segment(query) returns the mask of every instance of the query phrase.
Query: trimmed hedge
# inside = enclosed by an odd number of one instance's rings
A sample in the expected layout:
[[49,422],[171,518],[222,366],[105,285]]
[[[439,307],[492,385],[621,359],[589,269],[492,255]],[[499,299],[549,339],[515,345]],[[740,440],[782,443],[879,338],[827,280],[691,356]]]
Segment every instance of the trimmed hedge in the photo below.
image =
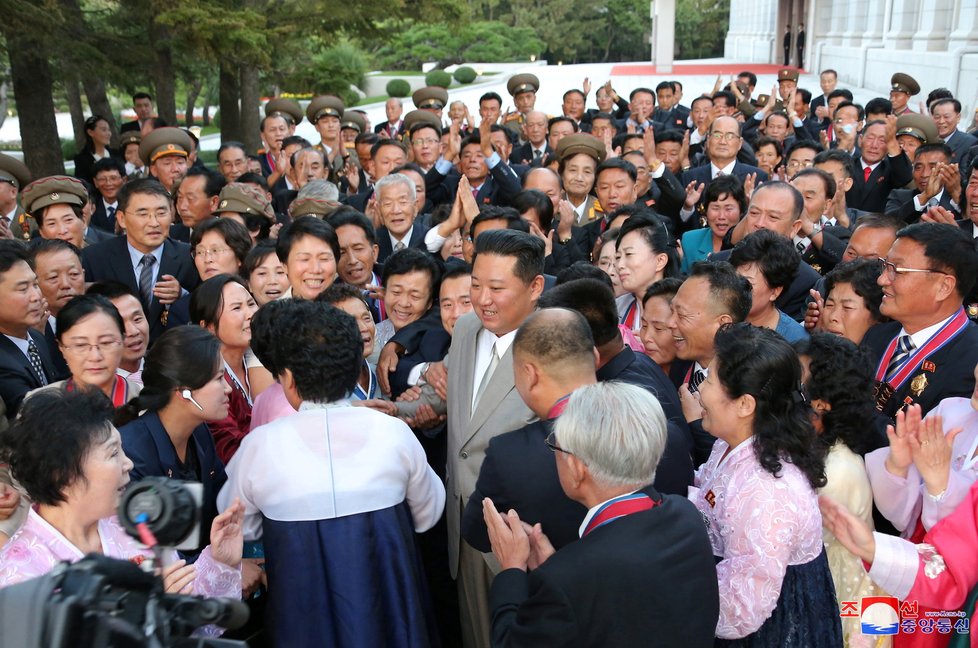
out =
[[433,70],[425,76],[425,82],[427,86],[436,86],[448,89],[452,82],[452,76],[447,72],[443,70]]
[[403,98],[409,96],[411,93],[411,87],[409,82],[403,79],[391,79],[386,85],[386,92],[391,97]]
[[473,68],[466,66],[461,66],[456,69],[453,74],[455,80],[461,84],[470,84],[477,78],[478,74]]

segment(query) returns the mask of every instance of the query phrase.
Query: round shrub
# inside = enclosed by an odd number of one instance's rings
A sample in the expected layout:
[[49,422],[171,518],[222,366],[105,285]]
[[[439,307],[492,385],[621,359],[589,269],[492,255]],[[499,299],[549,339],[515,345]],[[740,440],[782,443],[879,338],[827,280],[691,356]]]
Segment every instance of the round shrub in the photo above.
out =
[[391,79],[386,85],[386,93],[391,97],[403,98],[409,96],[411,92],[411,88],[409,82],[403,79]]
[[452,80],[452,76],[444,70],[433,70],[425,76],[425,82],[427,86],[438,86],[446,89],[450,87]]
[[473,68],[466,66],[461,66],[456,69],[453,74],[455,80],[461,84],[470,84],[477,78],[478,74]]

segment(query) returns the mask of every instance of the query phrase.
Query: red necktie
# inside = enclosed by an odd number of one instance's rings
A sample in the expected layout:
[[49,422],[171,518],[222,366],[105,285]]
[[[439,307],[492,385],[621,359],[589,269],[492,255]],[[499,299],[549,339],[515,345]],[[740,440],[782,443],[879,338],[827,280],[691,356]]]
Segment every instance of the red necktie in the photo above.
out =
[[871,167],[865,167],[864,170],[864,182],[868,183],[869,178],[873,171]]

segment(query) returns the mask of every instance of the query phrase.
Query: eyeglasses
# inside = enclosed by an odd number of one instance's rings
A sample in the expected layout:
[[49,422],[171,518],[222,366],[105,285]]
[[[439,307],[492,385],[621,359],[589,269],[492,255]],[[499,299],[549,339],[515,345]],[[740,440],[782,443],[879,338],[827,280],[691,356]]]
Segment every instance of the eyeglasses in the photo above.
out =
[[814,166],[813,161],[808,161],[792,160],[787,163],[786,168],[790,169],[803,168],[810,168]]
[[68,345],[62,347],[69,353],[76,356],[86,356],[90,354],[93,349],[98,349],[99,353],[103,355],[112,351],[119,347],[123,343],[118,338],[110,341],[104,341],[96,343],[80,343]]
[[412,140],[412,144],[419,146],[431,146],[440,143],[440,139],[430,138],[416,138]]
[[191,251],[193,257],[216,258],[223,255],[232,249],[225,247],[223,248],[201,249],[202,248],[195,249]]
[[728,142],[732,142],[740,138],[741,136],[735,133],[727,133],[715,132],[710,134],[710,138],[718,142],[724,140]]
[[555,432],[551,431],[549,435],[546,437],[545,442],[547,446],[551,451],[556,452],[561,452],[573,456],[573,453],[558,446],[556,442]]
[[950,274],[941,270],[911,268],[899,267],[883,258],[878,258],[881,270],[881,274],[885,276],[888,280],[894,280],[898,274],[921,273],[936,273],[946,275]]

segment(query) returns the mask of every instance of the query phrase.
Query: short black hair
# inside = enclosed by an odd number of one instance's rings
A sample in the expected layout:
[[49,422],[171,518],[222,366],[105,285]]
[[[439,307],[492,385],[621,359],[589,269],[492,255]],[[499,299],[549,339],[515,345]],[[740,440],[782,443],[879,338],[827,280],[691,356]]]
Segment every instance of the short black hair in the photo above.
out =
[[854,176],[855,172],[854,160],[852,155],[841,149],[829,149],[818,153],[813,160],[813,163],[816,167],[821,164],[828,162],[836,162],[840,164],[846,176],[850,178]]
[[325,220],[334,230],[338,230],[341,226],[354,226],[359,228],[363,231],[368,242],[372,245],[377,243],[376,232],[370,220],[367,216],[351,207],[345,206],[338,209]]
[[163,197],[169,203],[171,199],[171,195],[161,183],[155,178],[142,178],[124,183],[118,194],[117,201],[119,210],[125,212],[128,207],[129,201],[133,195],[153,195]]
[[[617,127],[615,117],[608,113],[603,112],[599,112],[592,115],[591,120],[593,126],[594,121],[599,120],[605,120],[609,122],[612,128],[617,131]],[[656,135],[658,136],[658,132]]]
[[797,275],[800,257],[791,240],[769,230],[759,230],[748,235],[733,248],[729,258],[730,264],[737,268],[752,264],[756,265],[768,284],[772,289],[788,287]]
[[797,140],[784,150],[784,160],[787,161],[795,151],[805,149],[813,151],[817,155],[825,150],[820,144],[810,140]]
[[297,392],[304,401],[319,402],[334,402],[349,396],[357,383],[363,361],[363,341],[354,318],[340,309],[320,301],[294,300],[282,300],[285,304],[276,310],[275,324],[276,334],[272,343],[274,362],[279,374],[289,369],[295,382]]
[[340,257],[340,250],[337,235],[332,226],[315,216],[301,216],[280,231],[276,243],[276,251],[280,261],[286,264],[291,250],[296,241],[306,236],[311,236],[328,244],[334,253],[334,260],[338,265]]
[[38,504],[51,506],[65,502],[65,491],[76,482],[84,479],[83,461],[92,449],[110,437],[113,410],[111,401],[100,390],[88,388],[68,391],[62,389],[42,390],[24,401],[18,417],[0,438],[3,459],[9,463],[13,476],[24,487],[32,501]]
[[887,99],[881,97],[877,97],[867,102],[864,109],[865,114],[889,114],[893,112],[892,103]]
[[204,235],[210,232],[216,232],[221,235],[227,245],[233,252],[239,265],[243,264],[252,246],[252,241],[249,233],[245,226],[232,219],[215,217],[205,220],[193,229],[190,240],[191,255],[196,257],[196,248],[201,242]]
[[714,104],[718,98],[722,98],[725,102],[727,107],[737,107],[737,101],[735,95],[731,92],[727,90],[720,90],[712,95],[712,99]]
[[367,144],[371,146],[378,141],[380,138],[379,134],[375,133],[368,132],[364,132],[357,135],[354,141],[354,145]]
[[850,102],[853,101],[853,96],[852,92],[847,89],[843,88],[837,88],[830,93],[827,97],[827,103],[830,99],[841,97]]
[[542,295],[538,303],[539,308],[566,308],[577,312],[584,316],[591,331],[594,345],[601,346],[613,341],[621,335],[618,325],[618,313],[613,290],[600,280],[587,278],[572,281],[553,287]]
[[752,72],[748,70],[744,70],[737,74],[737,78],[745,77],[748,81],[748,85],[752,87],[756,87],[757,83],[757,76]]
[[562,96],[562,100],[566,100],[569,95],[576,94],[580,96],[586,100],[586,95],[580,90],[575,88],[571,88],[573,89],[567,90]]
[[236,283],[251,293],[245,281],[240,276],[225,273],[214,276],[197,286],[191,294],[189,309],[190,313],[190,320],[192,324],[198,324],[203,327],[212,326],[218,332],[219,322],[224,310],[223,288],[229,284]]
[[230,140],[231,141],[224,141],[220,146],[217,152],[217,158],[219,161],[221,153],[227,150],[234,149],[239,149],[249,158],[248,153],[246,147],[242,142]]
[[845,108],[852,107],[856,109],[857,113],[857,120],[862,121],[866,114],[863,107],[859,104],[849,101],[844,101],[837,105],[832,117],[835,118],[839,113],[839,111]]
[[472,236],[480,224],[488,221],[499,220],[505,220],[507,224],[506,229],[516,229],[520,231],[530,232],[528,226],[515,208],[495,205],[482,205],[478,214],[474,217],[469,225],[468,233]]
[[[397,148],[407,156],[407,148],[401,141],[390,139],[379,139],[371,148],[371,157],[372,159],[376,157],[379,150],[388,146]],[[417,127],[421,126],[421,124],[416,124],[411,131],[412,136]]]
[[479,104],[485,101],[493,100],[498,102],[501,109],[503,102],[501,96],[495,92],[488,92],[479,97]]
[[949,162],[951,160],[954,154],[952,149],[945,142],[937,142],[935,143],[926,143],[917,148],[914,159],[923,154],[934,152],[941,152]]
[[512,207],[522,214],[534,208],[540,220],[540,226],[544,233],[550,232],[553,220],[553,203],[549,197],[541,191],[532,189],[522,191],[513,198],[512,203]]
[[827,199],[834,199],[837,189],[836,183],[833,176],[824,170],[813,167],[804,168],[796,173],[791,180],[809,176],[814,176],[819,178],[823,184],[825,194]]
[[929,110],[933,115],[933,110],[938,106],[946,104],[951,104],[955,113],[960,114],[962,110],[962,106],[960,101],[952,96],[930,97],[937,92],[944,90],[950,92],[945,89],[937,89],[928,94],[928,104]]
[[259,173],[252,172],[248,172],[241,175],[235,182],[256,185],[268,193],[269,189],[267,179]]
[[637,171],[634,164],[620,158],[610,158],[599,164],[595,172],[595,184],[599,177],[604,171],[612,169],[618,169],[626,172],[634,183],[637,181]]
[[132,99],[133,103],[140,99],[147,99],[153,101],[152,95],[146,92],[140,91],[142,92],[137,92],[132,95]]
[[30,241],[29,246],[31,265],[36,268],[36,263],[37,257],[43,254],[52,254],[58,252],[68,251],[73,253],[81,263],[82,258],[80,250],[72,244],[61,239],[47,239],[39,237]]
[[657,93],[664,90],[668,90],[673,93],[674,87],[671,81],[662,81],[656,85],[655,89]]
[[801,97],[803,102],[807,105],[811,103],[812,97],[812,93],[808,90],[804,88],[796,88],[796,93]]
[[863,299],[865,307],[870,311],[875,321],[880,322],[886,318],[880,314],[880,307],[883,294],[882,289],[877,282],[880,275],[880,264],[872,259],[856,259],[841,263],[826,275],[825,282],[825,297],[827,298],[837,284],[849,284],[857,295]]
[[648,87],[637,87],[632,90],[629,95],[629,101],[633,100],[635,95],[641,93],[645,93],[651,95],[654,105],[656,101],[656,93]]
[[[227,183],[226,179],[220,174],[205,168],[192,166],[188,168],[186,175],[182,178],[180,182],[184,182],[187,178],[198,177],[205,177],[204,188],[204,192],[208,198],[218,196]],[[174,200],[176,197],[176,191],[174,191]]]
[[348,300],[353,300],[361,302],[369,309],[369,304],[362,290],[346,283],[334,283],[316,297],[315,301],[317,301],[336,306],[338,304]]
[[670,301],[675,296],[683,282],[681,278],[670,277],[657,281],[650,285],[642,299],[643,306],[649,299],[655,297],[663,297]]
[[481,254],[511,257],[515,257],[514,273],[524,285],[528,286],[539,276],[544,275],[545,245],[539,238],[523,232],[508,229],[483,232],[476,240],[473,261]]
[[110,300],[110,301],[125,296],[130,296],[134,298],[141,303],[139,294],[131,287],[121,282],[109,280],[97,282],[90,284],[86,290],[85,294],[100,295]]
[[582,279],[591,279],[600,281],[613,289],[614,285],[612,279],[607,273],[596,266],[585,261],[577,261],[572,264],[563,270],[557,275],[555,285],[559,286],[563,284]]
[[26,244],[18,239],[0,239],[0,274],[7,272],[17,263],[22,261],[33,269],[32,259]]
[[797,220],[802,217],[804,210],[804,199],[801,193],[793,186],[790,183],[782,181],[768,181],[757,186],[751,198],[756,197],[757,193],[762,190],[779,190],[788,192],[793,197],[793,206],[792,219]]
[[245,280],[249,280],[251,275],[258,266],[270,255],[275,255],[277,260],[276,247],[276,241],[266,239],[257,243],[248,253],[241,266],[240,273]]
[[407,274],[411,272],[422,272],[427,274],[429,291],[429,305],[436,299],[440,278],[440,270],[438,265],[428,253],[418,249],[408,247],[393,253],[384,264],[382,276],[382,283],[386,287],[390,278],[394,276]]
[[[428,129],[432,129],[440,138],[443,133],[442,128],[428,121],[418,121],[409,128],[408,133],[409,138],[413,138],[415,134],[421,130]],[[378,144],[384,142],[395,141],[383,138],[379,138],[371,148],[371,156],[373,156],[375,150],[379,150]]]
[[93,168],[92,176],[93,178],[97,177],[99,173],[106,171],[117,171],[122,178],[127,178],[126,168],[124,161],[118,158],[109,156],[101,159],[96,162]]
[[748,200],[744,188],[742,180],[733,174],[716,177],[706,188],[703,195],[704,205],[707,206],[716,201],[726,198],[733,198],[737,203],[742,215],[746,211],[748,204]]
[[56,338],[60,345],[64,335],[82,319],[96,313],[102,313],[108,316],[117,326],[121,338],[125,338],[125,324],[118,310],[108,298],[97,294],[85,293],[71,298],[59,312],[56,318]]
[[730,263],[723,261],[697,261],[691,268],[687,281],[696,278],[704,278],[709,285],[711,302],[716,303],[720,312],[729,315],[734,322],[743,322],[747,317],[750,311],[752,303],[752,287],[748,279],[737,274],[734,268]]
[[668,142],[678,144],[682,144],[684,139],[684,133],[676,129],[668,129],[655,132],[655,138],[656,144]]
[[958,227],[952,227],[938,223],[916,223],[899,230],[896,235],[897,239],[904,238],[914,241],[923,247],[925,255],[937,269],[949,271],[956,279],[956,291],[962,299],[969,294],[974,286],[978,272],[978,251],[971,235]]

